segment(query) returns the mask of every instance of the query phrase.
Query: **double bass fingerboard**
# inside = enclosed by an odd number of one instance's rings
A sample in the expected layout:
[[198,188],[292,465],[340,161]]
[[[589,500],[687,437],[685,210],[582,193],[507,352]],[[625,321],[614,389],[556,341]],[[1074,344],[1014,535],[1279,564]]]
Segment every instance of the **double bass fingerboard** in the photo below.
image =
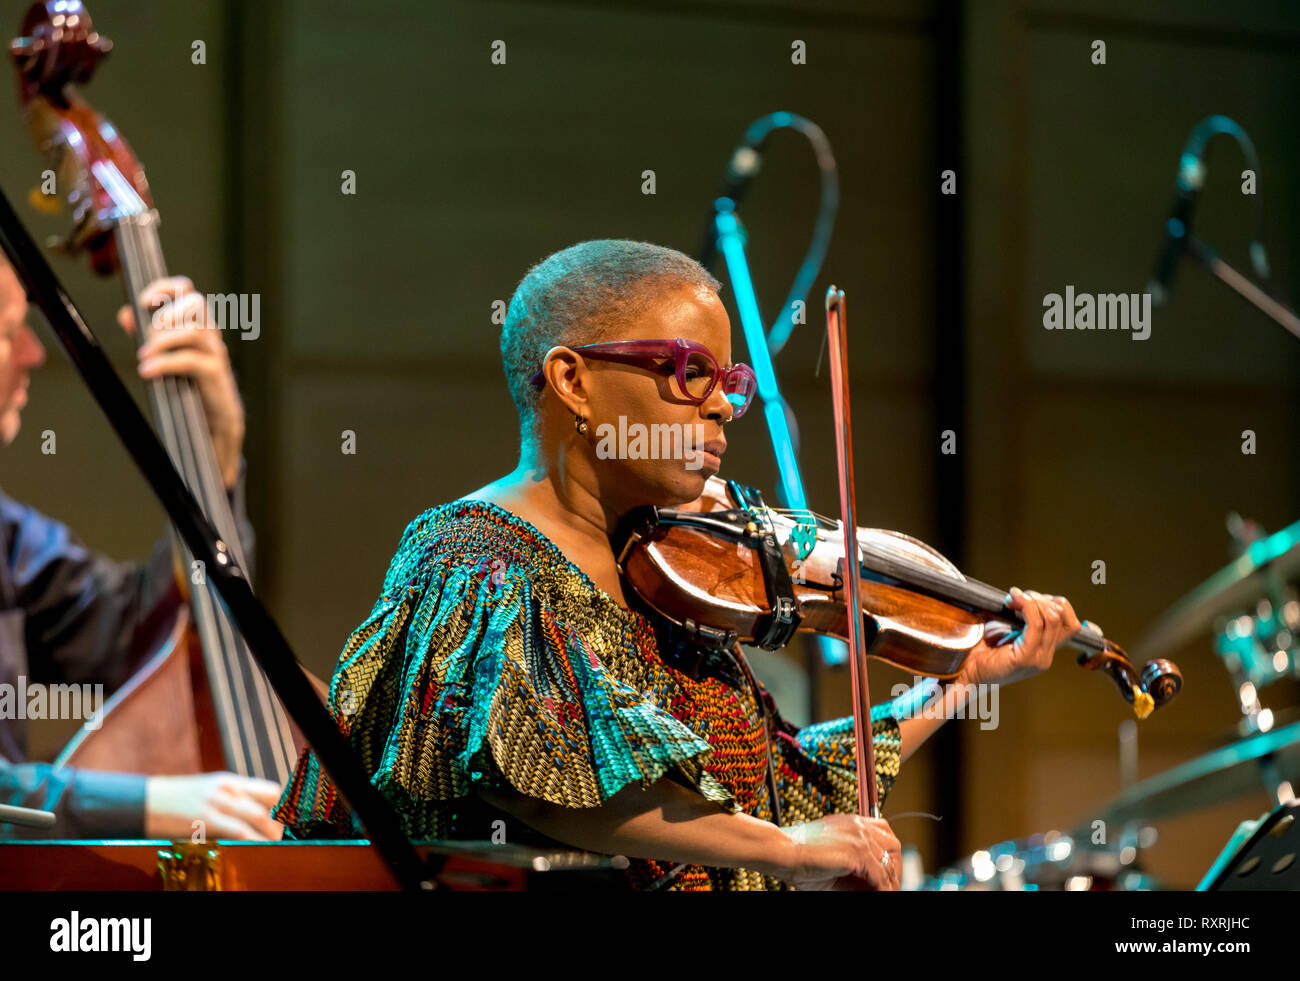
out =
[[[191,574],[190,594],[195,627],[200,640],[227,766],[235,773],[286,783],[294,768],[296,757],[287,715],[206,575],[201,578]],[[160,438],[184,482],[240,567],[249,571],[211,440],[199,392],[189,377],[169,376],[151,380],[148,387]],[[139,299],[147,285],[167,275],[158,234],[159,214],[141,204],[139,209],[125,209],[116,224],[116,241],[141,344],[150,338],[151,311],[142,308]],[[196,568],[193,557],[178,540],[187,574]],[[97,177],[107,176],[97,167]],[[119,173],[116,180],[127,183]]]

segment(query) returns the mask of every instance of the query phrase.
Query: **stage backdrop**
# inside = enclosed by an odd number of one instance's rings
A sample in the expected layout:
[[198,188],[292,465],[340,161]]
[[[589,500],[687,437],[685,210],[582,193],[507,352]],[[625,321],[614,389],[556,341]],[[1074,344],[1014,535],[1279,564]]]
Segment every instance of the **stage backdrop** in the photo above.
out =
[[[1300,13],[1283,1],[1230,9],[1208,2],[912,2],[516,3],[280,2],[186,5],[98,0],[90,12],[118,46],[84,94],[114,120],[145,162],[158,201],[170,266],[208,292],[259,294],[258,339],[228,338],[248,407],[249,502],[259,535],[255,582],[305,664],[326,677],[348,633],[370,610],[403,527],[422,510],[470,491],[513,467],[515,418],[500,372],[493,311],[534,261],[581,239],[628,236],[694,251],[729,153],[750,121],[777,108],[808,115],[826,130],[840,165],[841,207],[828,259],[778,370],[798,421],[808,497],[823,512],[837,508],[827,376],[815,373],[823,331],[819,299],[831,281],[849,293],[860,520],[931,540],[981,580],[1065,594],[1120,642],[1133,641],[1165,606],[1228,561],[1224,516],[1234,509],[1273,530],[1298,517],[1295,403],[1300,344],[1187,263],[1145,342],[1121,332],[1051,332],[1041,324],[1048,293],[1142,291],[1160,242],[1179,152],[1191,126],[1211,112],[1232,115],[1255,137],[1277,281],[1292,296],[1298,287],[1300,139],[1289,115],[1300,94]],[[898,837],[919,847],[928,867],[1005,838],[1087,823],[1119,785],[1116,733],[1126,711],[1107,680],[1080,672],[1065,653],[1049,676],[1003,691],[996,729],[967,720],[909,761],[884,813],[928,812],[896,821]],[[3,470],[3,489],[71,523],[91,543],[121,557],[145,555],[164,519],[67,363],[52,349]],[[806,144],[778,133],[743,210],[763,314],[774,318],[812,230],[818,175]],[[1225,741],[1236,718],[1234,695],[1206,637],[1176,653],[1188,685],[1180,700],[1141,726],[1141,775],[1148,776]],[[1264,796],[1161,824],[1149,868],[1175,886],[1194,884],[1238,821],[1266,808]],[[1237,149],[1215,141],[1196,229],[1242,267],[1251,224]],[[11,100],[0,107],[0,182],[42,235],[64,227],[23,204],[41,168]],[[57,265],[125,373],[132,368],[131,343],[110,323],[121,289],[62,259]],[[736,424],[724,473],[774,490],[777,474],[760,414]],[[818,716],[848,712],[846,672],[824,669],[815,680]],[[905,677],[883,667],[871,675],[877,702]],[[43,726],[36,748],[51,755],[67,727]],[[1293,705],[1296,691],[1264,690],[1265,704]],[[807,714],[797,686],[787,686],[791,717]],[[7,30],[16,30],[24,4],[6,4]],[[42,431],[57,432],[57,454],[41,453]],[[1255,453],[1242,454],[1243,430],[1256,433]]]

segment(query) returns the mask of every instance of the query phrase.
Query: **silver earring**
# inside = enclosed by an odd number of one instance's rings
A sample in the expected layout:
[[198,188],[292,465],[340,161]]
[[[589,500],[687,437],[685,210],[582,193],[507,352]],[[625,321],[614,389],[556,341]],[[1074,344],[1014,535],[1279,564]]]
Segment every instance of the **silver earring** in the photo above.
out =
[[585,437],[589,431],[588,423],[579,415],[575,413],[575,429],[578,434]]

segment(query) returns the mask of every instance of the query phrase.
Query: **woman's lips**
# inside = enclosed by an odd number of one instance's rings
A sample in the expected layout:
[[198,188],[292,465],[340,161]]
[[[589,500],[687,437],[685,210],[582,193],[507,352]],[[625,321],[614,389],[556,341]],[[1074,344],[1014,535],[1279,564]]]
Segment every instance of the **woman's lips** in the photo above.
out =
[[716,473],[721,469],[721,459],[727,448],[726,440],[711,440],[699,445],[696,449],[696,459],[700,464],[702,469],[706,469]]

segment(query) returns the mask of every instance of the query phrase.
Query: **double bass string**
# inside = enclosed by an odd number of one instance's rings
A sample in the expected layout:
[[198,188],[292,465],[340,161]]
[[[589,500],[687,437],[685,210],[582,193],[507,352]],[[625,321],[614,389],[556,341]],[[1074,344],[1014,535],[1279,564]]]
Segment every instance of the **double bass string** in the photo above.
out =
[[[244,775],[257,775],[284,782],[288,778],[294,755],[286,719],[267,682],[207,588],[192,592],[196,623],[217,692],[218,711],[222,712],[227,753],[232,768]],[[207,430],[199,395],[190,379],[167,377],[153,381],[155,407],[164,438],[187,483],[215,524],[241,567],[246,564],[211,443],[199,436]],[[119,225],[133,298],[149,283],[167,274],[150,215],[127,218]],[[249,726],[254,718],[263,724]],[[138,317],[148,312],[137,309]]]
[[[252,773],[285,782],[292,770],[294,755],[287,721],[266,680],[209,588],[203,591],[222,640],[223,661],[237,680],[234,690],[242,704],[241,723],[238,727],[246,754],[250,740],[257,750],[260,764]],[[180,406],[186,423],[178,428],[188,438],[206,514],[211,515],[233,556],[247,574],[246,561],[210,439],[206,438],[206,419],[199,394],[191,380],[184,378],[170,378],[176,398],[171,405]],[[143,241],[145,253],[153,258],[154,278],[165,276],[166,271],[157,237],[151,224]]]
[[[287,780],[293,757],[287,726],[263,676],[209,590],[200,591],[210,628],[220,636],[221,671],[234,677],[227,683],[237,705],[227,700],[228,714],[235,711],[231,732],[238,735],[237,758],[245,758],[250,774]],[[189,379],[168,377],[169,411],[182,413],[183,423],[174,425],[181,438],[193,489],[203,502],[205,512],[211,515],[236,559],[244,566],[244,557],[210,440],[204,438],[206,423],[197,389]],[[150,269],[146,282],[167,275],[152,224],[140,228],[138,247]],[[249,726],[255,719],[263,724]],[[278,747],[273,736],[280,735]]]
[[[221,659],[208,656],[223,639],[211,601],[205,590],[191,590],[190,595],[198,631],[214,689],[214,705],[223,718],[223,742],[229,764],[238,773],[248,776],[251,768],[247,747],[243,743],[238,720],[235,716],[230,667]],[[183,426],[173,415],[171,408],[180,398],[175,378],[168,376],[152,381],[150,388],[156,416],[163,440],[186,484],[199,500],[206,514],[211,512],[197,468],[194,451]],[[147,284],[157,278],[156,262],[150,264],[140,241],[139,216],[132,216],[119,222],[119,241],[122,246],[122,259],[141,337],[147,338],[149,312],[139,304],[138,298]]]
[[[248,776],[249,764],[247,749],[239,739],[239,728],[232,712],[232,680],[227,666],[205,655],[219,640],[217,636],[220,632],[209,598],[201,591],[190,589],[191,600],[198,630],[215,691],[214,704],[224,717],[221,732],[230,734],[223,739],[227,757],[234,771]],[[199,500],[205,512],[210,514],[192,445],[185,427],[173,416],[172,409],[180,395],[173,377],[164,377],[151,383],[155,412],[164,441],[186,484]],[[123,263],[136,312],[141,339],[148,339],[148,312],[136,300],[147,284],[157,278],[156,260],[152,264],[140,238],[140,217],[134,216],[120,223],[119,239],[123,244]]]

